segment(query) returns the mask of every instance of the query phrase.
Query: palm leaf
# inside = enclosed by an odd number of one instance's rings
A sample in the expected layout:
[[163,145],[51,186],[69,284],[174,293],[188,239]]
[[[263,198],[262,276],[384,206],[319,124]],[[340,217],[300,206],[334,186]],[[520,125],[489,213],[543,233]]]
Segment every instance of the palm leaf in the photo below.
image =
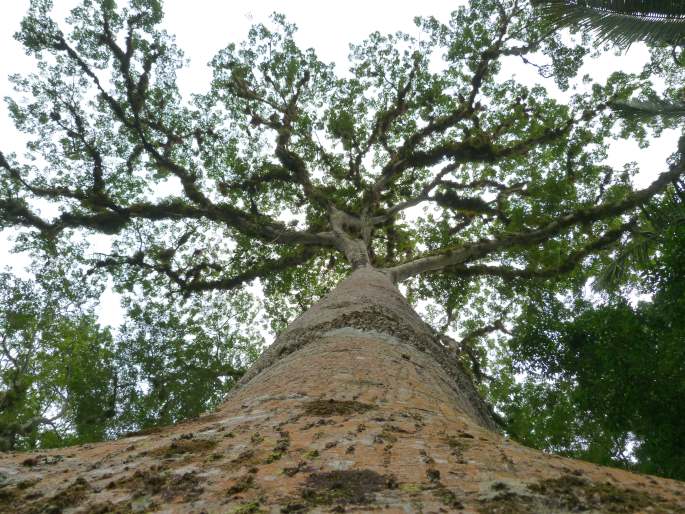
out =
[[620,46],[628,46],[635,41],[643,41],[650,44],[669,43],[676,43],[685,39],[685,1],[680,0],[531,0],[541,17],[557,28],[575,26],[595,34],[599,43],[610,41]]
[[637,100],[615,101],[609,104],[612,109],[620,116],[625,119],[638,120],[648,120],[656,116],[661,116],[666,119],[685,120],[685,103],[681,102],[670,102],[656,97],[645,101]]
[[617,288],[627,277],[631,268],[631,264],[637,264],[645,266],[649,261],[653,247],[656,243],[654,234],[649,233],[645,233],[638,237],[634,238],[625,245],[615,254],[611,260],[598,275],[593,285],[594,291],[611,290]]

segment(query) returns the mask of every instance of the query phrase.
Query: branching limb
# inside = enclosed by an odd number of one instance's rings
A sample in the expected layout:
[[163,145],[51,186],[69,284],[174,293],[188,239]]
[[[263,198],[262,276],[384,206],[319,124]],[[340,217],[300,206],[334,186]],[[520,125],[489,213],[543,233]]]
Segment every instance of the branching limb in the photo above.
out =
[[607,248],[618,242],[621,236],[631,231],[635,228],[637,220],[633,219],[616,229],[607,231],[598,239],[569,254],[556,266],[541,268],[518,268],[502,265],[461,265],[448,268],[449,272],[459,276],[496,276],[508,280],[523,278],[527,279],[534,278],[543,279],[553,277],[571,272],[584,258],[596,252]]
[[[440,150],[440,146],[428,152],[422,152],[416,150],[427,138],[437,133],[443,133],[461,121],[473,117],[476,112],[475,100],[493,61],[500,56],[507,31],[512,16],[501,9],[498,30],[491,45],[485,50],[481,54],[470,83],[471,88],[467,96],[453,112],[435,119],[406,139],[402,145],[397,149],[383,168],[379,177],[371,188],[369,196],[372,205],[377,204],[381,192],[392,182],[406,170],[410,168],[434,165],[444,158],[453,157],[447,147]],[[467,148],[454,149],[458,152]],[[456,146],[448,144],[446,146]]]
[[671,182],[683,173],[683,162],[671,167],[670,171],[662,173],[649,187],[636,191],[617,202],[606,202],[597,206],[580,209],[552,221],[537,230],[515,233],[504,233],[494,238],[463,245],[456,248],[444,248],[439,254],[422,257],[410,262],[391,268],[393,275],[398,282],[417,274],[429,271],[434,271],[476,260],[505,249],[513,247],[541,243],[561,233],[565,230],[575,225],[594,222],[623,214],[641,205],[658,193],[664,190]]
[[453,164],[449,164],[441,169],[434,178],[423,187],[419,194],[403,202],[396,204],[391,207],[384,213],[380,215],[374,216],[370,219],[370,223],[374,226],[386,224],[396,216],[400,212],[430,199],[429,195],[442,181],[445,175],[457,169],[459,165]]
[[116,255],[110,256],[95,263],[95,269],[102,268],[114,268],[127,265],[136,267],[163,275],[178,287],[180,292],[186,295],[197,292],[216,290],[232,290],[259,278],[263,278],[296,266],[305,264],[318,253],[316,249],[309,247],[302,247],[297,251],[285,256],[275,259],[265,259],[244,271],[217,279],[202,279],[202,274],[207,271],[222,272],[223,266],[205,261],[186,269],[174,269],[170,263],[174,252],[164,255],[162,259],[153,257],[141,251],[131,256],[122,256]]

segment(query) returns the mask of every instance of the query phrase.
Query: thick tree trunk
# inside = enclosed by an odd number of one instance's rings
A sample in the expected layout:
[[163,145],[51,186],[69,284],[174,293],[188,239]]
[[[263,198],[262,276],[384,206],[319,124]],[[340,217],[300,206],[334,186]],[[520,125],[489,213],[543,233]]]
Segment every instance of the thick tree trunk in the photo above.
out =
[[497,434],[487,409],[461,366],[437,342],[432,331],[414,312],[385,273],[361,267],[328,296],[295,321],[263,355],[215,414],[154,432],[105,443],[30,454],[5,454],[0,461],[0,512],[36,513],[43,512],[177,512],[181,513],[374,511],[399,512],[685,512],[685,483],[642,476],[549,455],[520,446]]

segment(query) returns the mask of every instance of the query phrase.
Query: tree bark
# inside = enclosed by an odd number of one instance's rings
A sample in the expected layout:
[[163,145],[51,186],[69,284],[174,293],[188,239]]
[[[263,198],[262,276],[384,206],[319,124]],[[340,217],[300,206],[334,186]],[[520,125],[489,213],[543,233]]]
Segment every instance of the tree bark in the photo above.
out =
[[559,512],[685,512],[685,484],[566,459],[526,448],[498,434],[487,408],[460,363],[441,346],[431,328],[420,319],[395,287],[388,273],[361,266],[330,294],[293,322],[255,364],[215,413],[171,427],[110,442],[42,452],[4,454],[0,460],[0,512],[34,513],[81,512],[95,513],[162,512],[184,513],[315,512]]

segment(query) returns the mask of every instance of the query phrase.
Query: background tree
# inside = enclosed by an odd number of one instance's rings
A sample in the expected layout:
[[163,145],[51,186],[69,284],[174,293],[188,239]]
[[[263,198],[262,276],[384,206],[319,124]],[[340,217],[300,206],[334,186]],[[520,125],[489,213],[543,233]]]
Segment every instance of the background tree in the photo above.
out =
[[[683,429],[677,418],[670,418],[668,405],[681,402],[683,377],[679,366],[684,338],[678,326],[682,315],[672,293],[679,290],[679,263],[671,257],[679,252],[682,221],[682,183],[674,182],[675,192],[661,205],[653,204],[642,211],[646,224],[641,234],[624,246],[596,279],[593,288],[606,296],[589,300],[585,291],[576,290],[561,301],[555,288],[531,294],[534,299],[517,320],[509,350],[502,353],[502,366],[490,391],[507,419],[509,431],[528,444],[605,464],[614,464],[682,479],[683,469],[677,450]],[[629,122],[652,123],[658,116],[674,128],[682,124],[682,64],[679,54],[685,29],[681,4],[638,2],[536,2],[543,17],[556,27],[574,26],[595,33],[598,42],[607,41],[623,46],[643,39],[651,45],[652,59],[642,76],[647,77],[656,69],[670,69],[663,97],[651,92],[641,98],[612,102],[612,109]],[[653,300],[634,308],[627,302],[637,293],[653,295]],[[514,373],[524,372],[514,380]]]
[[[633,280],[625,276],[621,282],[634,282],[637,291],[653,293],[651,300],[631,306],[622,295],[613,293],[603,305],[594,305],[580,294],[561,300],[546,290],[525,308],[516,324],[509,352],[505,353],[506,366],[497,376],[500,382],[493,389],[495,396],[503,393],[498,406],[505,414],[512,435],[533,446],[605,464],[611,464],[682,479],[685,471],[679,449],[685,429],[678,411],[670,406],[683,403],[685,378],[682,364],[685,338],[683,331],[683,200],[675,195],[672,200],[659,208],[649,208],[650,219],[664,223],[657,238],[641,242],[653,247],[637,260],[639,271]],[[631,268],[621,261],[635,255],[627,248],[617,258],[619,269]],[[524,379],[512,380],[515,372],[523,373]]]
[[230,321],[218,309],[205,313],[194,312],[195,306],[186,305],[180,321],[181,313],[151,300],[130,309],[130,319],[114,333],[98,324],[93,308],[102,288],[70,273],[59,260],[52,259],[41,268],[34,268],[35,280],[20,279],[8,273],[0,274],[0,333],[2,337],[0,388],[0,441],[3,450],[42,448],[98,441],[161,424],[167,424],[198,415],[216,406],[254,358],[261,336],[248,328],[235,329],[253,321],[255,314],[237,309]]
[[86,282],[77,287],[71,287],[69,272],[57,258],[33,270],[41,279],[37,282],[17,278],[7,273],[0,274],[0,320],[2,343],[2,373],[0,379],[0,430],[3,450],[28,448],[103,439],[108,419],[113,417],[116,377],[113,340],[108,330],[99,327],[93,314],[93,298],[96,287]]

